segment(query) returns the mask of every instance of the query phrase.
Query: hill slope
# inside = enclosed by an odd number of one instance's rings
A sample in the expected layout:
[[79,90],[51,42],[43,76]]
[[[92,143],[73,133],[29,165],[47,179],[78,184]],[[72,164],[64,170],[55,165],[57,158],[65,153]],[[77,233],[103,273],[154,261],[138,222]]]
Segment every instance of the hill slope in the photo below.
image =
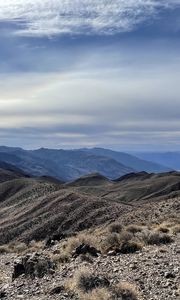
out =
[[[110,220],[114,220],[118,218],[130,220],[137,213],[137,217],[141,222],[145,219],[152,218],[157,214],[156,204],[171,198],[177,197],[180,193],[180,173],[173,172],[162,174],[149,174],[143,173],[122,178],[119,180],[112,182],[98,175],[86,177],[72,184],[60,184],[33,178],[20,178],[0,183],[0,244],[19,239],[26,241],[34,239],[43,239],[55,232],[72,232],[104,224]],[[173,213],[173,205],[170,210],[171,201],[162,209],[169,210]],[[155,205],[154,212],[151,208]],[[147,205],[148,208],[143,210]]]

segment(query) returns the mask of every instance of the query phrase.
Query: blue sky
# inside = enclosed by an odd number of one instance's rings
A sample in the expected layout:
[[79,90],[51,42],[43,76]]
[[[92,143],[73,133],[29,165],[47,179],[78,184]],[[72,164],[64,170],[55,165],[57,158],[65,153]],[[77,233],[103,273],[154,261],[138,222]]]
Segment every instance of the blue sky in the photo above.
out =
[[121,150],[179,150],[180,128],[180,13],[180,0],[112,0],[60,0],[0,0],[0,85],[1,89],[0,98],[0,144],[30,148],[46,147],[59,148],[72,148],[100,146]]

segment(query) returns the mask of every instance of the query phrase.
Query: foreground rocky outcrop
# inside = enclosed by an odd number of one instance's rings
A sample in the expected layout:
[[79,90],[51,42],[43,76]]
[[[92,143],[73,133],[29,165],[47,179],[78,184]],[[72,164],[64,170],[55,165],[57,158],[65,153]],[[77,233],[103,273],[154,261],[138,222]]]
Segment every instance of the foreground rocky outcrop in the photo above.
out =
[[[171,300],[179,299],[180,295],[180,234],[176,234],[173,243],[159,246],[155,245],[146,246],[142,250],[132,254],[121,254],[114,256],[110,256],[102,254],[96,257],[80,255],[77,257],[71,257],[68,262],[59,264],[54,273],[48,271],[52,268],[47,267],[47,257],[53,258],[58,248],[58,244],[49,249],[42,249],[38,254],[36,253],[29,257],[29,263],[33,261],[33,276],[28,276],[24,273],[20,276],[12,281],[12,274],[14,270],[14,262],[18,259],[20,259],[19,255],[12,253],[0,255],[0,299],[14,300],[22,299],[26,300],[30,299],[35,300],[60,299],[90,299],[90,294],[83,291],[83,298],[82,297],[82,290],[79,294],[77,283],[78,277],[77,273],[86,272],[95,278],[93,282],[88,282],[88,286],[98,288],[97,283],[104,288],[105,297],[111,293],[119,283],[127,282],[137,288],[138,294],[138,300],[162,300],[166,299]],[[41,268],[46,271],[40,276],[36,272],[38,268],[38,264],[43,261],[47,268]],[[132,300],[134,298],[116,298],[119,299],[128,299]],[[104,299],[117,299],[115,298],[101,298]],[[99,289],[96,294],[98,295]]]

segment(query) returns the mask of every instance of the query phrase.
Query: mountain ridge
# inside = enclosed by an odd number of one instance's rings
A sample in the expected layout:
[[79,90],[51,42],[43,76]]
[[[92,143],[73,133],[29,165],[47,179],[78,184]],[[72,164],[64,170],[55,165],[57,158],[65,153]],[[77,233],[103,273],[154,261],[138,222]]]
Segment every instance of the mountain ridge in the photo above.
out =
[[[153,172],[163,172],[172,170],[172,169],[142,160],[126,153],[112,151],[107,149],[93,148],[95,149],[84,149],[70,150],[54,149],[42,148],[35,150],[26,150],[17,147],[13,148],[4,146],[0,146],[0,160],[15,166],[27,174],[40,177],[42,176],[53,177],[61,181],[65,181],[69,182],[91,173],[100,173],[101,175],[113,180],[129,173],[142,171]],[[127,164],[128,159],[129,160],[128,167]]]

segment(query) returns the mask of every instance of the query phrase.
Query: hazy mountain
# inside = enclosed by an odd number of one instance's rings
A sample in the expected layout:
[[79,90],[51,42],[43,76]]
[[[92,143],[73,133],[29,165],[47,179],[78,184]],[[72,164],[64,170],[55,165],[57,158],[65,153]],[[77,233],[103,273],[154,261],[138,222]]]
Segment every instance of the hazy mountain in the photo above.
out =
[[148,161],[153,161],[153,162],[165,165],[175,170],[180,170],[180,152],[146,152],[144,153],[136,153],[136,157],[137,156],[142,159],[144,159]]
[[15,179],[23,177],[27,177],[21,170],[16,167],[5,162],[0,161],[0,183],[14,179]]
[[126,166],[122,164],[111,158],[106,157],[89,153],[79,150],[60,150],[42,149],[31,151],[24,150],[19,148],[0,147],[0,160],[1,160],[14,165],[21,169],[25,172],[32,175],[37,176],[49,176],[57,178],[63,181],[70,181],[78,178],[84,175],[91,173],[98,173],[111,179],[114,179],[131,172],[135,171],[134,169]]
[[176,168],[173,167],[167,167],[165,161],[161,164],[159,163],[151,162],[149,158],[148,161],[145,160],[129,154],[122,152],[113,151],[108,149],[98,148],[93,148],[91,149],[83,149],[83,151],[91,153],[95,155],[98,155],[108,157],[114,159],[119,162],[139,172],[143,171],[156,173],[169,171]]

